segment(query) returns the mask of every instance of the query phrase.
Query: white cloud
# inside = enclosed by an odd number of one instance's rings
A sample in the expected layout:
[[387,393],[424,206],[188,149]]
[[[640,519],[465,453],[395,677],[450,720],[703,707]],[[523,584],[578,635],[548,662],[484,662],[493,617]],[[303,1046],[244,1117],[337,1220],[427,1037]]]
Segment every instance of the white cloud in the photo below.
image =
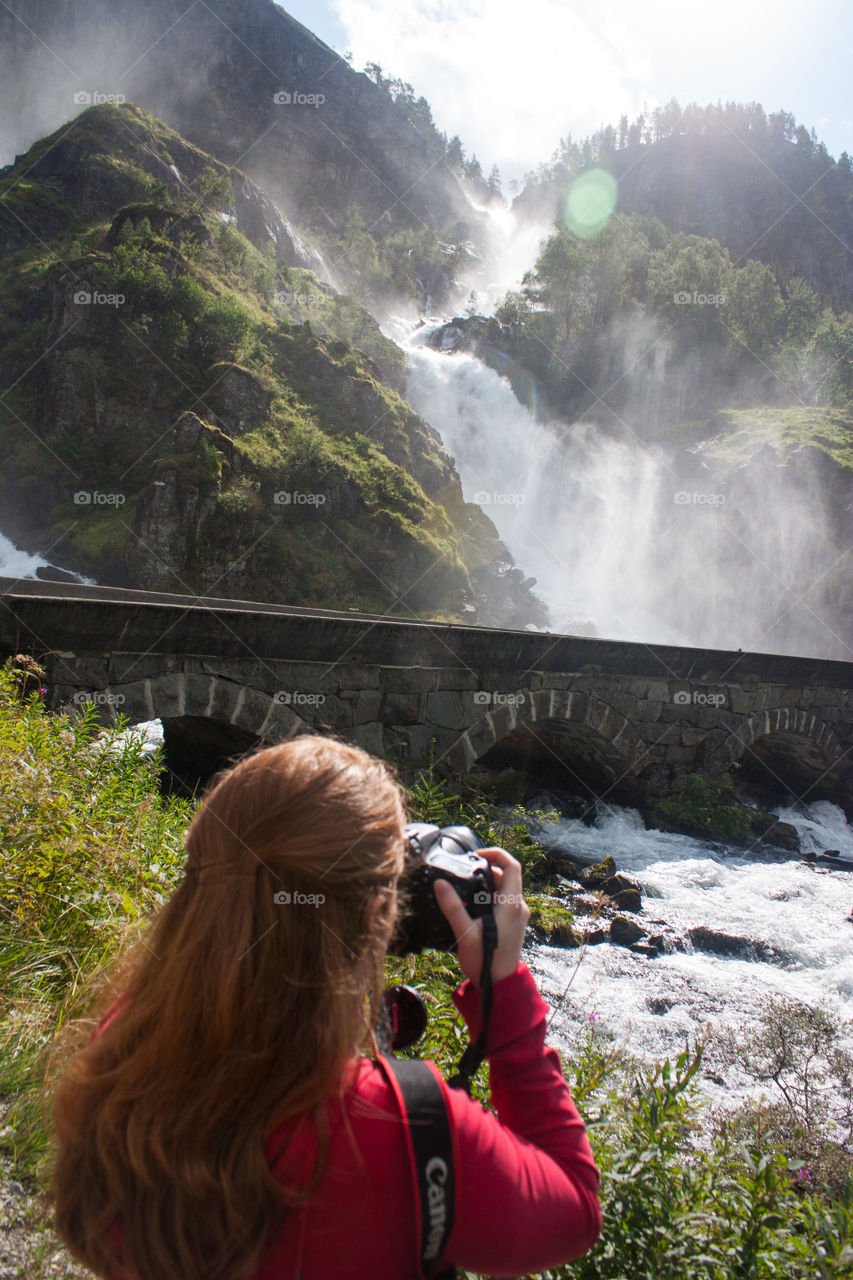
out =
[[[562,136],[583,137],[601,124],[616,123],[622,112],[634,116],[646,100],[650,107],[672,95],[666,84],[683,84],[693,65],[707,80],[708,68],[740,59],[754,68],[769,27],[777,35],[798,6],[796,0],[715,0],[713,7],[684,0],[610,0],[602,7],[566,0],[421,0],[333,0],[357,68],[376,61],[386,72],[409,82],[429,100],[437,125],[450,135],[458,132],[469,154],[476,151],[485,169],[497,162],[505,176],[516,176],[550,157]],[[760,89],[744,94],[750,100],[760,96]]]

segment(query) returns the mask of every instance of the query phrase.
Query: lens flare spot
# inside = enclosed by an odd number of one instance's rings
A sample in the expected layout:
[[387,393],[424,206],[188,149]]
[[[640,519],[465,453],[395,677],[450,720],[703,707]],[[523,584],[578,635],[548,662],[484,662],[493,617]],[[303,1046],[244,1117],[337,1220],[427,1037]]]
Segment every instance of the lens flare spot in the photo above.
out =
[[599,232],[606,224],[615,209],[617,200],[617,182],[610,173],[600,168],[587,171],[575,179],[568,196],[564,220],[567,229],[581,238],[589,237]]

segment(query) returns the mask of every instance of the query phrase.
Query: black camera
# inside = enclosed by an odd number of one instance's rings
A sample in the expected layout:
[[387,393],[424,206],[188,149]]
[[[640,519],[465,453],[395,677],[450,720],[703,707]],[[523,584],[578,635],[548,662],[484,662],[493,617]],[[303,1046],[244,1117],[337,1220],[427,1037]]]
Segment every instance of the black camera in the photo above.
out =
[[492,912],[493,878],[490,863],[476,851],[485,847],[473,831],[465,826],[440,827],[414,822],[406,827],[406,861],[401,888],[407,899],[406,913],[399,924],[390,948],[391,953],[399,956],[420,952],[426,947],[444,951],[456,951],[456,941],[449,923],[439,907],[433,889],[436,879],[446,879],[460,896],[470,916],[475,919]]

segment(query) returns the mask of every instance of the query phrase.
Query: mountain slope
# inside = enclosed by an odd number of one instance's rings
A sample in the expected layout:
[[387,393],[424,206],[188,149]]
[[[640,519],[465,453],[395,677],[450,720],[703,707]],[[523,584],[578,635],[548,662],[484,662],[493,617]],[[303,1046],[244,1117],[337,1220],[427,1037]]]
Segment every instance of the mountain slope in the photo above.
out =
[[[83,104],[114,96],[138,103],[217,158],[246,171],[290,217],[323,246],[335,277],[350,283],[358,273],[348,262],[353,250],[347,215],[353,207],[387,259],[386,286],[424,294],[444,288],[447,265],[438,241],[469,239],[476,218],[432,128],[416,128],[380,87],[348,64],[270,0],[207,0],[201,5],[169,0],[12,0],[0,9],[0,144],[7,154],[62,125]],[[403,233],[427,233],[428,251],[419,250],[417,267],[410,267],[412,243],[385,244]]]
[[580,144],[566,138],[554,163],[528,176],[527,184],[514,206],[530,218],[562,219],[569,191],[578,174],[598,164],[618,181],[618,209],[624,213],[659,218],[669,231],[718,239],[739,266],[749,257],[770,265],[781,284],[795,276],[805,279],[825,302],[844,308],[853,307],[853,165],[845,153],[835,162],[820,141],[784,111],[767,115],[758,103],[681,107],[674,101],[629,126],[624,116],[618,131],[608,126]]
[[241,173],[221,165],[136,106],[96,106],[0,174],[0,379],[6,390],[0,411],[4,532],[60,564],[108,581],[314,604],[388,609],[520,621],[517,605],[541,614],[527,592],[507,587],[485,604],[470,577],[507,555],[487,517],[463,501],[459,480],[436,434],[401,398],[405,361],[364,310],[322,284],[302,266],[300,244],[270,200]]

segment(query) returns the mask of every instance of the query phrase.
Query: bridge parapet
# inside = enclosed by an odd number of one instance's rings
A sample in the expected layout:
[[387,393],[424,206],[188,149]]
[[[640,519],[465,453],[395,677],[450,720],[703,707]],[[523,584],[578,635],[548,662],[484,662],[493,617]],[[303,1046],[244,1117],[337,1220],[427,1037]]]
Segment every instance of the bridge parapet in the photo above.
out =
[[0,580],[0,647],[8,653],[27,649],[46,666],[53,706],[95,701],[105,722],[122,712],[134,720],[159,718],[187,742],[209,731],[236,748],[258,740],[276,741],[307,730],[332,730],[385,757],[425,763],[431,753],[460,775],[480,765],[551,761],[580,785],[606,798],[641,801],[671,788],[697,768],[714,773],[735,765],[806,798],[849,799],[853,786],[853,664],[769,654],[746,654],[392,620],[368,616],[133,592]]

